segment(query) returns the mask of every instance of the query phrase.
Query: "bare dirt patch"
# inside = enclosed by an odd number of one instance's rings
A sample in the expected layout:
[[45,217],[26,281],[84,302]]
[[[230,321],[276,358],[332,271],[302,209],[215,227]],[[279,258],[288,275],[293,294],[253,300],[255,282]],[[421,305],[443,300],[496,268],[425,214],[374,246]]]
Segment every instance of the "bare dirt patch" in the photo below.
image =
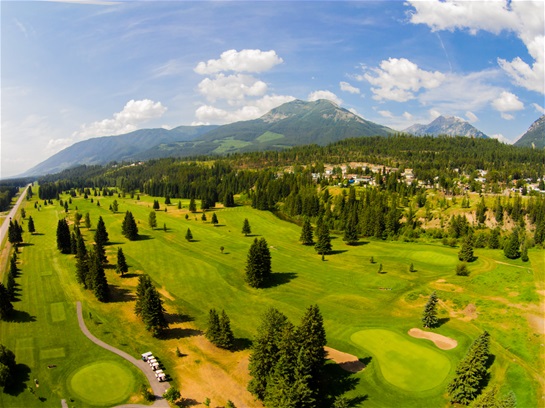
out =
[[456,340],[450,338],[436,333],[428,332],[422,330],[417,328],[411,328],[408,332],[409,335],[415,338],[427,339],[431,341],[439,348],[443,350],[447,350],[455,348],[458,344]]
[[327,358],[333,361],[346,371],[353,373],[357,373],[365,368],[365,364],[364,364],[355,356],[326,346],[324,349],[327,353]]
[[175,301],[175,299],[166,289],[164,285],[161,289],[158,289],[158,292],[166,298],[172,301]]
[[538,333],[544,336],[545,332],[545,317],[542,315],[529,314],[526,316],[529,322],[531,327]]

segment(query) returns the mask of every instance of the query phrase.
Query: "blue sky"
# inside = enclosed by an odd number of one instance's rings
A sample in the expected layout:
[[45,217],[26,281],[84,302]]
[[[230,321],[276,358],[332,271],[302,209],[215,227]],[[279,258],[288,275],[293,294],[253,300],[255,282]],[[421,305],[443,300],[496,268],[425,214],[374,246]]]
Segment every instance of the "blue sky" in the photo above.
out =
[[328,98],[369,120],[401,130],[415,123],[429,123],[440,114],[459,116],[489,135],[513,142],[544,112],[544,1],[380,1],[322,2],[262,1],[256,2],[98,1],[1,1],[1,178],[17,175],[71,144],[92,137],[126,133],[135,129],[209,123],[220,124],[256,118],[273,108],[294,98],[306,100]]

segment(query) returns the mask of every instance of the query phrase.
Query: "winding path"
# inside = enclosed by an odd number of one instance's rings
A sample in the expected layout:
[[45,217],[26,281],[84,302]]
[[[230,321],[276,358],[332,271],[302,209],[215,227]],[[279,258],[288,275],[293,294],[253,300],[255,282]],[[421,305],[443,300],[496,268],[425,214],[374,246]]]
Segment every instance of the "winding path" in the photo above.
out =
[[[141,370],[148,379],[156,399],[152,407],[160,407],[169,408],[169,403],[161,397],[170,386],[169,382],[158,382],[153,372],[147,363],[141,360],[135,358],[125,352],[113,347],[102,341],[90,333],[90,332],[86,326],[83,318],[81,302],[77,301],[77,313],[79,326],[82,331],[91,341],[99,346],[116,354],[128,361]],[[121,407],[148,407],[150,406],[138,405],[124,405]]]

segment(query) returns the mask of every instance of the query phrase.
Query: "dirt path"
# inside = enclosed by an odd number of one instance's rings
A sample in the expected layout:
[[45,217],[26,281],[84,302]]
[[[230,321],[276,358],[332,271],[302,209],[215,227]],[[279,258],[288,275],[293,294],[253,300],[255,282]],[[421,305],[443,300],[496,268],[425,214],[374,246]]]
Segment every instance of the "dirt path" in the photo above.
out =
[[[81,302],[77,301],[77,313],[79,326],[83,333],[95,344],[120,356],[131,363],[143,372],[149,381],[156,399],[152,407],[161,407],[168,408],[169,406],[168,402],[162,398],[163,393],[171,386],[168,382],[158,382],[153,372],[147,363],[141,360],[137,359],[126,353],[118,349],[111,346],[92,335],[86,326],[83,318]],[[138,405],[134,405],[123,405],[123,407],[148,407],[150,406]]]

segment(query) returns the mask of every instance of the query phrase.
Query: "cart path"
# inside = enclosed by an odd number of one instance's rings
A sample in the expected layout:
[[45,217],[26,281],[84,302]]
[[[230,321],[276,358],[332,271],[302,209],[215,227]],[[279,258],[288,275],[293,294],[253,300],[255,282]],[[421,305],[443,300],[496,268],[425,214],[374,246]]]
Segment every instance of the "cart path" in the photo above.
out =
[[[168,382],[158,382],[148,363],[133,357],[127,353],[109,345],[96,337],[92,334],[90,332],[86,326],[83,318],[81,302],[79,300],[76,305],[77,307],[77,313],[79,326],[82,332],[94,343],[101,347],[118,355],[128,361],[141,370],[148,380],[151,386],[156,399],[152,407],[162,407],[169,408],[169,403],[161,397],[170,386]],[[122,407],[150,407],[146,405],[125,405]]]

